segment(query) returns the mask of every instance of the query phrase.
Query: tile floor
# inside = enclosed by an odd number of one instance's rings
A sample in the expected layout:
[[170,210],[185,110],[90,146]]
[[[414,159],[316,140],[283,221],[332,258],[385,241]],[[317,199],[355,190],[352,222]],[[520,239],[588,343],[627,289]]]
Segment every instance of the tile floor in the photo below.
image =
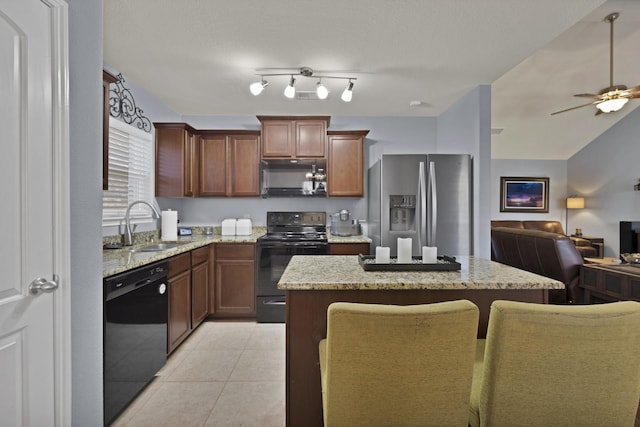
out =
[[258,324],[254,322],[205,322],[174,352],[156,378],[112,425],[116,427],[166,426],[195,427],[223,427],[230,426],[283,427],[285,423],[285,324]]

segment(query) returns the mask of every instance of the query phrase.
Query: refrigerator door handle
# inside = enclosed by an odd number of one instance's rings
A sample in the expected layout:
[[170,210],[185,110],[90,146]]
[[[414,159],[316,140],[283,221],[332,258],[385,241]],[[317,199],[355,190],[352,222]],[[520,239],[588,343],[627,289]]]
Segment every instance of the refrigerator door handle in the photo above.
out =
[[435,162],[429,162],[429,193],[430,207],[429,236],[428,240],[429,246],[436,246],[437,213],[437,190],[436,183]]
[[428,229],[426,219],[427,206],[426,205],[426,180],[425,163],[420,161],[419,166],[418,193],[419,209],[417,232],[418,232],[418,247],[420,251],[423,243],[428,245],[427,235],[430,231]]

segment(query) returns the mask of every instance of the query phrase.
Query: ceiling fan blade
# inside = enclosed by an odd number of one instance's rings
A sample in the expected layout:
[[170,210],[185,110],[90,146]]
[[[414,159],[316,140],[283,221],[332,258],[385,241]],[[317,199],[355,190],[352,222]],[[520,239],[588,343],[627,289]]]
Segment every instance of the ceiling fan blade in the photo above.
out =
[[628,96],[624,96],[627,98],[632,99],[636,98],[640,98],[640,92],[637,92]]
[[554,115],[566,112],[580,108],[587,106],[598,104],[602,101],[598,100],[596,101],[584,104],[566,109],[558,111],[551,113],[551,115]]
[[572,96],[577,97],[585,97],[589,98],[600,99],[601,97],[602,96],[598,94],[582,93],[580,94],[575,94]]
[[627,89],[623,91],[621,91],[625,94],[629,94],[640,93],[640,86],[636,86]]

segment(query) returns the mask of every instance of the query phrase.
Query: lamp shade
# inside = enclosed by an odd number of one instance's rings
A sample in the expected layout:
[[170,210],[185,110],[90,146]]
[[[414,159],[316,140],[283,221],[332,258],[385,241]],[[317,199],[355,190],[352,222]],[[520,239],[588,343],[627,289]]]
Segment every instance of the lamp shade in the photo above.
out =
[[567,209],[583,209],[585,205],[584,202],[584,197],[568,197],[566,200],[566,205]]

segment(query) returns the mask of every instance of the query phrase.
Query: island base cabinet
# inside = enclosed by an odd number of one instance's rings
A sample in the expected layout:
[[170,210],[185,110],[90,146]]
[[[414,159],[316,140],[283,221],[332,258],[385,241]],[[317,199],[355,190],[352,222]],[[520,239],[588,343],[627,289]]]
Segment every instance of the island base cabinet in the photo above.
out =
[[215,296],[215,309],[214,318],[255,318],[254,259],[254,244],[217,244],[216,249]]
[[320,340],[326,337],[327,307],[336,301],[382,304],[405,305],[422,304],[463,299],[468,299],[478,306],[480,312],[478,338],[485,338],[491,303],[497,299],[539,303],[548,303],[548,291],[544,289],[522,289],[492,290],[405,290],[298,290],[286,291],[287,316],[286,321],[286,426],[292,426],[323,427],[321,387],[318,347]]

